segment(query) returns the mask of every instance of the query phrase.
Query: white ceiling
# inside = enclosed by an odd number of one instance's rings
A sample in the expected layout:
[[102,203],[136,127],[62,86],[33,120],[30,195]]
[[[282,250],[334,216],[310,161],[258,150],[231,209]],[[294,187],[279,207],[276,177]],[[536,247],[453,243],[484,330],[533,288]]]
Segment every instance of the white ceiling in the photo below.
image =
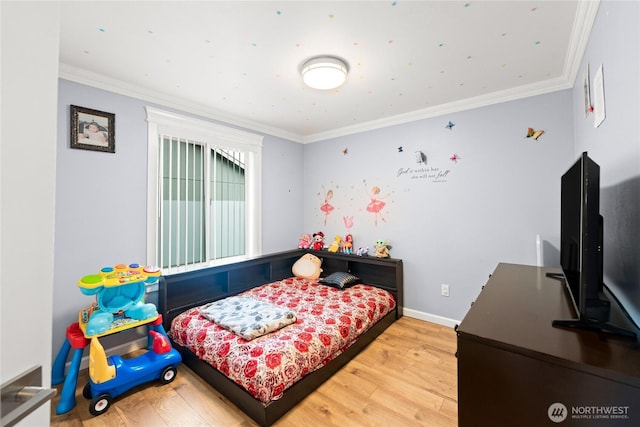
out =
[[[300,142],[309,142],[572,87],[599,2],[590,0],[554,1],[388,1],[253,1],[133,1],[61,2],[60,77]],[[344,58],[351,69],[346,83],[336,90],[320,91],[304,87],[298,72],[301,64],[307,59],[324,53]]]

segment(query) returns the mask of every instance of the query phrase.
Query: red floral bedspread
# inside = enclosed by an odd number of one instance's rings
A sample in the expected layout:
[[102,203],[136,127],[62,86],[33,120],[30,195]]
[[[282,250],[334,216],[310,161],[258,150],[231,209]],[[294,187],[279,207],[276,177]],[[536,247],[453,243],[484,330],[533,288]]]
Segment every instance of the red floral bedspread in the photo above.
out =
[[254,288],[243,293],[254,298],[285,306],[295,312],[298,319],[296,323],[251,341],[247,341],[200,316],[198,307],[186,311],[173,320],[170,333],[175,342],[186,347],[247,390],[251,395],[265,403],[280,398],[285,390],[305,375],[319,368],[335,358],[353,343],[356,338],[395,307],[393,296],[388,292],[372,286],[359,284],[347,289],[342,290],[318,284],[316,280],[291,278]]

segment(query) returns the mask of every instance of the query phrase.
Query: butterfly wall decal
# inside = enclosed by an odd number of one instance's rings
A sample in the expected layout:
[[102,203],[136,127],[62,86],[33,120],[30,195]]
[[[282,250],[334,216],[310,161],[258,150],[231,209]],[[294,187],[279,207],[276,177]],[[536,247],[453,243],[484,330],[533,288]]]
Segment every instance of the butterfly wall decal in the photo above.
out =
[[403,152],[403,147],[401,146],[398,147],[398,152]]
[[455,125],[456,124],[451,121],[448,121],[448,123],[445,127],[449,129],[449,130],[453,130],[452,129]]
[[536,140],[543,134],[546,132],[543,130],[535,130],[529,126],[526,137],[528,138],[532,138]]

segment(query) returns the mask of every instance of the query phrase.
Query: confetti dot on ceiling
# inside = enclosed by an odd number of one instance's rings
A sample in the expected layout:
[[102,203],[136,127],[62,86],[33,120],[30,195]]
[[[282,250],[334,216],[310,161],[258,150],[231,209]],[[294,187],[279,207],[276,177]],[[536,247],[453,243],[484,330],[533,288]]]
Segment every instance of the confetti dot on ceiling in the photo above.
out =
[[391,6],[396,6],[397,5],[397,1],[396,3],[395,1],[391,3]]
[[535,7],[531,8],[531,12],[535,12],[537,9],[538,8]]
[[149,34],[153,34],[154,32],[151,30],[147,30],[148,35]]
[[438,46],[439,48],[444,47],[444,43],[439,43]]
[[332,19],[335,17],[333,16],[335,15],[331,14],[327,16],[330,18],[328,19]]
[[541,41],[537,40],[536,42],[535,40],[535,45],[540,45],[541,43]]
[[103,28],[98,28],[98,31],[101,32],[105,32],[107,31]]
[[473,57],[470,55],[468,55],[467,58],[469,60]]
[[470,6],[470,3],[467,3],[463,6],[466,8]]
[[282,13],[282,12],[278,10],[277,12],[276,10],[276,14],[278,15],[281,15]]

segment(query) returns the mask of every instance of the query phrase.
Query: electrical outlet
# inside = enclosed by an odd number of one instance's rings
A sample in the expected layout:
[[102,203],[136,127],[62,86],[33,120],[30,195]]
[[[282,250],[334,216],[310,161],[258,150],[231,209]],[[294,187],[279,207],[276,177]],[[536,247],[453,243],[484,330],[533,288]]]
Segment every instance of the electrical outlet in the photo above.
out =
[[441,295],[447,297],[449,297],[449,285],[447,284],[441,284]]

